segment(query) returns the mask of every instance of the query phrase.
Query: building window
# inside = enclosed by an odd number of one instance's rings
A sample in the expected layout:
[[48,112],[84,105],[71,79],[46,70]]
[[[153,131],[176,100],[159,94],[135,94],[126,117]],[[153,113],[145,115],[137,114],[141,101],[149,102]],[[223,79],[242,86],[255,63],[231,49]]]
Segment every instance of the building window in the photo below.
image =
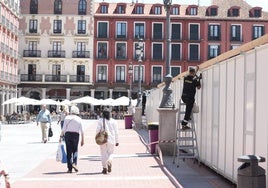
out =
[[228,17],[238,17],[240,13],[239,10],[239,8],[230,8],[228,11]]
[[29,33],[37,33],[38,20],[36,19],[33,19],[29,20]]
[[28,67],[28,81],[36,81],[36,65],[34,64],[29,64]]
[[189,36],[189,40],[199,40],[199,25],[197,24],[190,24],[190,29],[189,33],[190,31]]
[[162,23],[153,23],[153,39],[162,39],[163,32],[162,27]]
[[220,25],[209,25],[208,28],[208,40],[213,41],[211,40],[215,40],[217,41],[221,40],[221,29]]
[[144,37],[145,32],[145,28],[144,23],[135,23],[135,39],[139,39],[140,38],[144,39],[145,35]]
[[55,0],[54,3],[54,14],[62,14],[62,0]]
[[124,22],[117,22],[116,27],[116,38],[126,38],[126,31],[127,33],[126,29],[127,25],[126,27],[127,24]]
[[181,44],[171,44],[171,60],[180,60],[181,58]]
[[155,6],[154,9],[154,14],[159,15],[161,14],[161,7],[159,6]]
[[261,17],[262,15],[262,11],[259,9],[255,9],[254,12],[254,17]]
[[125,73],[126,75],[125,70],[125,66],[116,66],[116,82],[119,83],[125,82],[125,78],[126,76]]
[[[137,54],[137,50],[139,47],[139,46],[138,42],[135,42],[134,45],[134,51],[133,55],[134,53],[133,58],[134,56],[136,61],[137,60],[139,59],[139,54]],[[144,47],[144,43],[140,44],[142,45],[141,48],[141,52],[140,56],[141,54],[141,59],[144,60],[145,55],[144,54],[145,48]]]
[[77,65],[77,82],[84,82],[85,80],[85,65]]
[[208,59],[211,59],[219,55],[220,55],[220,46],[218,45],[209,45],[208,48]]
[[108,9],[107,5],[101,5],[100,13],[104,14],[108,13]]
[[253,30],[252,37],[253,40],[259,38],[264,35],[264,26],[253,26]]
[[78,34],[86,34],[86,20],[78,20]]
[[100,82],[107,82],[107,66],[105,65],[98,65],[97,70],[97,81]]
[[152,82],[157,84],[160,83],[161,83],[162,79],[161,81],[162,77],[162,67],[153,67],[153,77]]
[[172,11],[171,14],[174,15],[179,15],[179,7],[172,7]]
[[124,14],[125,12],[125,6],[123,5],[119,5],[117,8],[117,13],[120,14]]
[[53,29],[53,33],[61,33],[62,31],[62,21],[60,20],[54,20]]
[[29,41],[28,48],[31,52],[32,51],[37,50],[37,41]]
[[79,58],[84,57],[85,57],[86,47],[86,43],[84,42],[77,42],[77,57],[81,57]]
[[106,22],[99,22],[98,25],[98,38],[107,38],[108,36],[108,23]]
[[181,72],[181,67],[176,67],[172,66],[171,69],[171,73],[172,77],[174,77],[180,74]]
[[38,14],[38,0],[31,0],[30,3],[30,14]]
[[162,60],[163,59],[162,56],[163,49],[162,48],[162,43],[153,43],[153,60]]
[[107,57],[107,43],[99,42],[98,45],[98,56],[96,57],[106,59]]
[[81,15],[86,15],[87,4],[86,0],[79,0],[78,9],[78,14]]
[[181,24],[171,24],[171,39],[176,40],[180,40],[181,38]]
[[189,10],[189,15],[197,15],[197,8],[195,7],[190,7]]
[[135,13],[138,14],[143,14],[143,6],[137,6],[135,10]]
[[[138,83],[139,81],[139,66],[134,66],[134,70],[133,74],[134,78],[134,83]],[[141,80],[141,83],[144,83],[144,66],[141,66],[141,72],[140,76]]]
[[126,59],[126,43],[116,43],[116,59]]
[[53,42],[52,58],[53,57],[61,57],[61,42]]
[[239,25],[231,25],[231,41],[241,41],[241,26]]
[[61,69],[61,65],[57,64],[53,64],[52,67],[52,81],[60,81]]
[[189,44],[189,55],[188,59],[191,61],[198,61],[199,59],[199,45],[197,44]]
[[210,11],[210,16],[217,16],[218,14],[218,8],[211,8]]

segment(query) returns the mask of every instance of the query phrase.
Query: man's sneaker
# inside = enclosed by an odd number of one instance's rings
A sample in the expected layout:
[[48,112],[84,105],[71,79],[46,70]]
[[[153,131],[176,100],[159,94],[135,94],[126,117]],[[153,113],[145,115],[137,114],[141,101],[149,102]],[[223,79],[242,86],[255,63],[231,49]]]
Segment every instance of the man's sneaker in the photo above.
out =
[[188,121],[186,120],[182,120],[181,122],[182,126],[189,124],[188,123]]
[[182,130],[192,129],[190,127],[186,125],[182,125]]
[[107,174],[107,168],[103,168],[102,174]]

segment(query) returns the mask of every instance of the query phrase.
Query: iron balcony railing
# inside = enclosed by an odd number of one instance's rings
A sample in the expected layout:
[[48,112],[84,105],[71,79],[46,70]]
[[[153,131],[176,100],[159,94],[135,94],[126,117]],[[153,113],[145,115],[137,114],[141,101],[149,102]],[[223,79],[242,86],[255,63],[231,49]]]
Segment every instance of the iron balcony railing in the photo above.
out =
[[23,57],[41,57],[41,50],[24,50],[23,53]]
[[72,57],[75,58],[90,58],[90,51],[73,51],[72,53]]
[[46,75],[38,74],[21,74],[20,77],[20,81],[23,82],[44,82],[42,83],[51,82],[56,82],[67,83],[71,82],[74,83],[74,82],[79,83],[89,83],[90,81],[90,76],[88,75],[56,75],[44,74]]
[[53,50],[49,50],[48,53],[48,57],[63,58],[65,58],[65,51],[59,51]]

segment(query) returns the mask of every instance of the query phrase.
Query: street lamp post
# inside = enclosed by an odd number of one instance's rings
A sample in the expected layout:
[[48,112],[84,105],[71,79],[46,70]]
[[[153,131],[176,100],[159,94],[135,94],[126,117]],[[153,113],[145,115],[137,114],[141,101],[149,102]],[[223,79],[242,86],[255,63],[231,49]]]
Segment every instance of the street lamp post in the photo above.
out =
[[171,43],[170,34],[170,11],[172,3],[172,0],[163,0],[164,5],[166,12],[166,76],[164,77],[165,85],[164,89],[163,90],[163,95],[161,103],[159,107],[160,108],[172,108],[173,106],[173,100],[171,94],[172,94],[172,90],[170,87],[170,86],[172,79],[170,64],[171,48],[170,41]]
[[140,107],[141,105],[141,68],[143,53],[143,39],[140,38],[137,45],[136,46],[136,54],[138,57],[139,68],[138,71],[138,98],[137,102],[136,107]]
[[128,69],[130,84],[130,90],[129,103],[129,107],[131,107],[132,103],[132,81],[133,67],[132,62],[130,62]]

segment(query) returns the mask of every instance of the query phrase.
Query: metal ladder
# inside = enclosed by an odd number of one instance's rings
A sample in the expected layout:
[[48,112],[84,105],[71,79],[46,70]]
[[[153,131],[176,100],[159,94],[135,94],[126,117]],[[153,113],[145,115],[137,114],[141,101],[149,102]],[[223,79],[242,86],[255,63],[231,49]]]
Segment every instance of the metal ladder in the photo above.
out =
[[182,130],[181,127],[181,120],[183,120],[186,108],[186,104],[181,101],[183,100],[180,100],[179,105],[178,122],[176,128],[176,144],[174,145],[173,162],[174,164],[175,162],[178,168],[179,166],[179,162],[181,158],[184,162],[185,159],[196,159],[200,165],[198,148],[197,139],[195,128],[196,124],[192,113],[191,118],[187,125],[188,127],[189,125],[190,129]]

